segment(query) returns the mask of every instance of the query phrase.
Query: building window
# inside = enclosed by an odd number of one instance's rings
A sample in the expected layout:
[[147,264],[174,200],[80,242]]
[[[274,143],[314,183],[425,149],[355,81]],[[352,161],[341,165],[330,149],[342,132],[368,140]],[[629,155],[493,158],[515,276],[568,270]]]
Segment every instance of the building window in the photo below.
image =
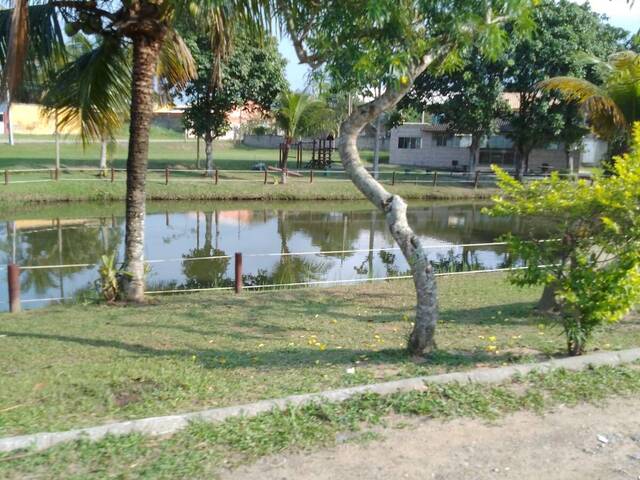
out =
[[450,143],[453,138],[453,136],[447,133],[434,133],[433,136],[433,144],[438,147],[444,147],[449,146]]
[[421,149],[421,137],[398,137],[398,149]]

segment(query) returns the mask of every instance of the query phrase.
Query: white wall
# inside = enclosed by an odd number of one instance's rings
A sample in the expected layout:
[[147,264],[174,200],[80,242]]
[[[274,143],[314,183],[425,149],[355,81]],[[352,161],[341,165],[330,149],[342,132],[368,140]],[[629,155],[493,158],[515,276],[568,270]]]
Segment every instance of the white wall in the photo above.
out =
[[[453,161],[458,161],[457,169],[462,169],[463,166],[469,166],[469,148],[444,146],[442,147],[434,146],[433,136],[432,132],[423,131],[423,124],[405,124],[391,130],[390,147],[390,163],[400,165],[414,166],[443,169],[449,169],[453,168]],[[398,148],[398,141],[399,137],[421,137],[421,147],[418,149],[402,149]]]
[[[424,131],[424,125],[417,123],[407,123],[391,130],[390,143],[390,164],[441,169],[453,169],[453,161],[458,161],[457,170],[469,165],[470,153],[468,147],[468,138],[462,136],[452,142],[456,146],[436,146],[433,140],[434,132]],[[543,164],[547,164],[556,169],[567,169],[567,163],[565,153],[563,148],[557,149],[534,149],[529,155],[529,167],[533,172],[541,170]],[[398,149],[398,141],[399,137],[421,137],[421,147],[417,149]],[[602,155],[602,149],[606,150],[606,143],[602,146],[603,142],[597,141],[589,143],[589,155],[597,157]],[[489,165],[481,165],[480,170],[489,170]]]
[[594,166],[600,165],[607,152],[608,146],[607,142],[598,139],[591,134],[584,138],[583,147],[580,158],[583,165]]

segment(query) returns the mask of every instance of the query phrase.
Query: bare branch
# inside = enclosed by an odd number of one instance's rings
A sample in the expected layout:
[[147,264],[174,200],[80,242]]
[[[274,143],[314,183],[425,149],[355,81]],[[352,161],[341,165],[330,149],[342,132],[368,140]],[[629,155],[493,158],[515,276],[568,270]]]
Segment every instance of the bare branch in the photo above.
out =
[[287,31],[292,41],[295,51],[300,63],[309,65],[313,69],[317,69],[324,63],[320,56],[316,54],[310,54],[304,46],[304,42],[308,33],[305,29],[302,33],[298,33],[292,18],[288,18],[286,23],[287,27]]

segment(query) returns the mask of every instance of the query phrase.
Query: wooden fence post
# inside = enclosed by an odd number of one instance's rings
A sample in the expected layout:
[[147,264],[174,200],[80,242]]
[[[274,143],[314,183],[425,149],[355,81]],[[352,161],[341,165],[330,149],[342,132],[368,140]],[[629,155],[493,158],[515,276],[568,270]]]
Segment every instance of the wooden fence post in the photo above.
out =
[[14,263],[10,263],[7,270],[8,272],[8,285],[9,297],[10,313],[16,313],[21,311],[20,294],[20,267]]
[[396,176],[396,172],[394,171],[393,170],[392,177],[392,186],[395,185]]
[[235,293],[239,293],[243,290],[242,272],[242,253],[236,251],[235,256]]
[[115,170],[112,166],[111,169],[111,173],[110,171],[111,179],[111,183],[114,183],[115,177]]
[[266,186],[268,179],[268,173],[266,169],[264,171],[264,183]]
[[477,170],[475,174],[474,185],[474,189],[477,189],[479,185],[479,178],[480,172],[478,171]]
[[169,183],[169,168],[167,165],[165,168],[165,185],[168,185]]
[[9,183],[9,171],[5,169],[4,175],[5,185],[8,185]]
[[219,172],[217,168],[216,169],[214,175],[214,181],[215,185],[218,185],[219,181]]
[[57,181],[59,180],[59,169],[57,166],[54,171],[54,180]]
[[314,173],[312,169],[310,171],[310,183],[314,183],[313,182]]
[[432,186],[435,187],[436,187],[437,181],[438,173],[439,172],[435,171],[433,173],[433,182]]

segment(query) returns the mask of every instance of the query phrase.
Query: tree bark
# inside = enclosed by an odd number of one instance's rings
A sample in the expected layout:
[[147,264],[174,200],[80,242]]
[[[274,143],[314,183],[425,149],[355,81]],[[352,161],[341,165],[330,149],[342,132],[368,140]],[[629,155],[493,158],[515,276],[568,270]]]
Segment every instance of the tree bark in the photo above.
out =
[[355,107],[350,116],[342,123],[338,146],[341,160],[347,174],[354,184],[365,196],[372,203],[383,212],[389,229],[410,266],[417,296],[416,312],[414,326],[409,338],[407,348],[411,354],[418,355],[435,348],[434,337],[438,315],[435,276],[431,265],[428,261],[419,238],[410,227],[407,218],[407,204],[400,196],[389,193],[363,166],[357,147],[357,137],[362,128],[382,113],[393,107],[407,93],[416,77],[425,70],[432,60],[427,56],[412,72],[408,82],[398,87],[390,87],[381,95],[367,104]]
[[163,35],[159,34],[152,38],[141,33],[133,37],[133,64],[130,131],[127,164],[126,224],[124,269],[127,273],[123,278],[123,289],[126,300],[132,302],[143,302],[145,286],[144,273],[144,232],[145,210],[145,189],[149,142],[149,130],[152,117],[153,103],[153,79],[156,68]]
[[380,144],[380,137],[382,116],[380,114],[376,120],[375,129],[375,141],[374,145],[373,166],[373,175],[376,180],[379,178],[379,166]]
[[470,148],[470,157],[469,170],[472,174],[476,170],[479,164],[480,142],[480,138],[475,133],[472,137]]
[[538,311],[546,313],[550,313],[559,309],[558,300],[557,302],[556,293],[559,285],[555,282],[545,285],[542,295],[536,307]]
[[205,136],[205,145],[206,167],[206,175],[212,177],[213,175],[214,164],[213,161],[213,138],[208,132]]
[[60,168],[60,142],[58,126],[58,114],[56,110],[55,117],[55,129],[54,133],[55,141],[55,168],[58,169]]
[[99,167],[101,171],[101,174],[106,174],[107,164],[107,142],[103,137],[101,140],[100,161]]

